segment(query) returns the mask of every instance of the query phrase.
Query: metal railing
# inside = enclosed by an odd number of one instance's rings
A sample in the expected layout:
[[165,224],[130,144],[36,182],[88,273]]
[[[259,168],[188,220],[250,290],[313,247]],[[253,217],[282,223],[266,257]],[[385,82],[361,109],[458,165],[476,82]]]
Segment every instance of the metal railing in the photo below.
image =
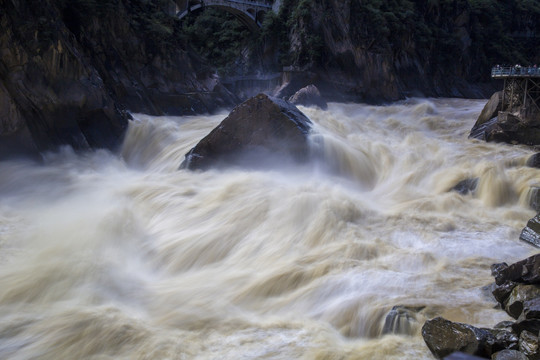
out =
[[520,76],[529,77],[527,76],[534,77],[540,77],[540,68],[533,66],[527,66],[529,67],[521,66],[508,66],[510,67],[502,66],[496,66],[492,68],[491,75],[493,77],[503,77]]

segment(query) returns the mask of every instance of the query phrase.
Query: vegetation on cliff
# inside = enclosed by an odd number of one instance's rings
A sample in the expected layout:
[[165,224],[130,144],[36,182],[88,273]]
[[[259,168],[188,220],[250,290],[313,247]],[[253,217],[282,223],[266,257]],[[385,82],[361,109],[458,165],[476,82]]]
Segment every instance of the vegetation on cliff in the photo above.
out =
[[213,8],[208,8],[198,14],[192,14],[183,19],[182,26],[182,36],[204,59],[217,68],[220,74],[225,75],[232,75],[249,71],[247,60],[243,55],[244,50],[250,51],[255,43],[257,34],[254,34],[233,15]]
[[[535,63],[540,61],[539,43],[540,24],[534,20],[540,15],[540,4],[531,0],[515,0],[504,2],[493,0],[394,0],[390,1],[372,0],[284,0],[278,14],[268,13],[255,43],[259,48],[247,45],[247,52],[252,52],[251,59],[255,64],[257,55],[268,56],[264,48],[273,49],[278,55],[273,54],[272,61],[258,61],[259,70],[252,63],[251,70],[272,71],[288,66],[313,72],[324,82],[329,83],[333,94],[336,87],[361,99],[374,98],[392,100],[414,92],[432,96],[462,96],[471,97],[488,96],[494,88],[475,86],[489,80],[489,70],[493,64]],[[226,26],[227,39],[238,39],[229,47],[221,48],[218,52],[226,55],[217,61],[211,46],[224,30],[207,22],[213,20],[222,24],[226,20],[216,12],[203,12],[204,21],[190,25],[189,34],[196,34],[197,43],[204,44],[199,50],[206,59],[221,69],[233,68],[245,42],[246,36],[241,27]],[[318,85],[324,92],[325,86]]]

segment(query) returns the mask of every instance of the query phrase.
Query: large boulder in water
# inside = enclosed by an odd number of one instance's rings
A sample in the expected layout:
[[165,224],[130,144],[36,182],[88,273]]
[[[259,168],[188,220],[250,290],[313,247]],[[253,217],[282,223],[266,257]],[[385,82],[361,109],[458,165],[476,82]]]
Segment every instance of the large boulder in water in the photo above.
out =
[[297,162],[305,162],[309,157],[308,136],[311,129],[311,121],[293,105],[283,100],[271,97],[265,94],[259,94],[234,108],[230,114],[215,128],[193,148],[185,155],[185,159],[179,168],[198,169],[204,169],[225,164],[258,165],[267,158],[275,155]]

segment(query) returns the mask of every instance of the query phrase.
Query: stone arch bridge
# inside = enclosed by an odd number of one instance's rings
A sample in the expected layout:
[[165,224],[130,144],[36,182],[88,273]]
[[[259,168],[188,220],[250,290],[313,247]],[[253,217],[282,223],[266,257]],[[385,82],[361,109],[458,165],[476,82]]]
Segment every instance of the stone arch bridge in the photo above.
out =
[[233,14],[252,31],[256,31],[260,27],[265,14],[269,11],[278,11],[281,1],[279,0],[176,0],[177,15],[179,18],[183,18],[191,12],[206,7],[216,7]]

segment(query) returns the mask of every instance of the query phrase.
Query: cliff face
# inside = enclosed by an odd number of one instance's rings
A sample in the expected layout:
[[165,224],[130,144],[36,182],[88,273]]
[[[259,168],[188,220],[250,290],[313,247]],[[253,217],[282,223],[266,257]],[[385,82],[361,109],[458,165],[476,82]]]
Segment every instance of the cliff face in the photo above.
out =
[[66,144],[72,145],[76,149],[86,149],[92,147],[113,147],[120,136],[126,123],[126,118],[116,108],[113,100],[108,94],[98,73],[83,58],[66,28],[57,19],[58,15],[54,8],[37,1],[33,4],[20,1],[7,1],[1,0],[0,5],[3,10],[0,14],[0,49],[1,53],[0,68],[0,111],[1,158],[11,153],[40,151]]
[[[199,64],[199,60],[183,50],[180,43],[171,44],[167,39],[175,37],[174,21],[146,2],[111,0],[97,2],[90,0],[55,1],[19,0],[0,0],[0,149],[0,158],[23,153],[34,154],[66,144],[77,150],[96,148],[115,149],[127,124],[126,109],[134,112],[183,114],[210,111],[220,106],[234,104],[235,97],[221,88],[208,69]],[[167,21],[171,21],[172,27],[167,27]],[[156,18],[160,13],[163,19]]]
[[352,100],[370,100],[377,101],[394,100],[408,96],[443,96],[475,98],[489,96],[497,89],[489,78],[490,67],[496,63],[534,62],[540,60],[539,44],[540,25],[530,19],[535,16],[532,10],[520,7],[519,2],[511,1],[502,5],[494,1],[476,2],[463,0],[431,1],[424,0],[412,2],[405,0],[386,2],[371,0],[316,0],[312,1],[290,0],[284,3],[282,18],[286,19],[289,31],[289,53],[294,67],[316,74],[311,77],[325,95],[335,94],[337,90]]

